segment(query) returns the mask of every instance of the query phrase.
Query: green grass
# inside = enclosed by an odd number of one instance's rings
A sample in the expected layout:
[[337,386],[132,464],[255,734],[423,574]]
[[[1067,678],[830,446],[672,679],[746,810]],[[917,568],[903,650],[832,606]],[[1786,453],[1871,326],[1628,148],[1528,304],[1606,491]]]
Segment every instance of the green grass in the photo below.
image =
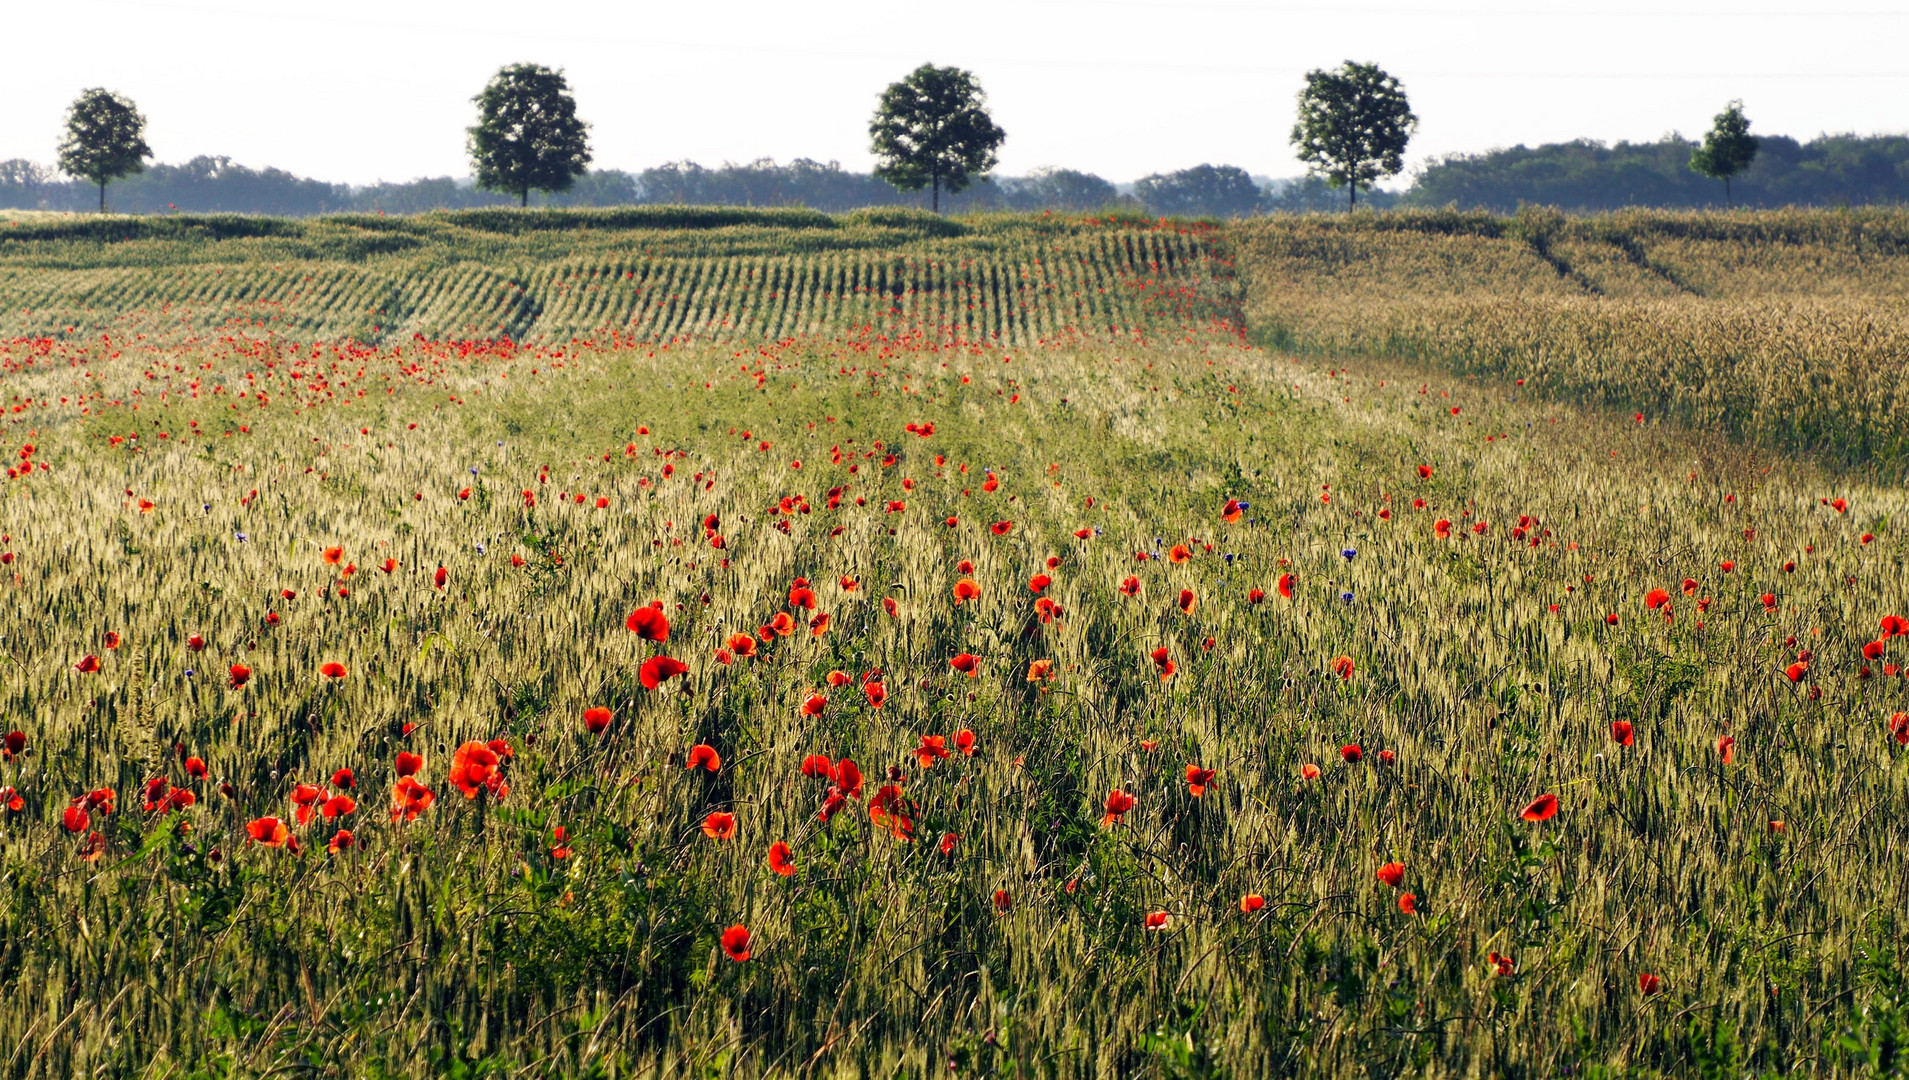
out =
[[[255,325],[99,338],[113,292],[90,294],[95,330],[0,344],[6,451],[37,463],[0,490],[0,701],[28,748],[0,771],[23,805],[0,819],[0,1039],[7,1076],[1661,1076],[1902,1075],[1909,868],[1898,834],[1909,774],[1889,718],[1904,709],[1901,640],[1862,655],[1905,597],[1903,491],[1696,433],[1395,361],[1297,361],[1246,344],[1236,313],[1251,303],[1224,238],[1186,225],[997,221],[865,253],[917,275],[882,321],[798,291],[774,343],[686,314],[668,334],[510,344],[387,338],[318,342],[316,304],[296,334]],[[293,793],[354,769],[353,848],[325,850],[340,822],[296,823]],[[763,264],[745,252],[697,255],[713,275],[690,310],[748,313],[780,287],[720,285]],[[506,739],[508,794],[465,798],[448,775],[460,745]],[[859,762],[866,787],[825,825],[808,754]],[[419,753],[436,802],[410,823],[391,819],[397,753]],[[868,807],[890,774],[914,809],[914,843],[878,826]],[[715,650],[786,612],[798,631],[723,665]],[[156,776],[195,792],[189,809],[145,812],[141,789]],[[659,599],[672,625],[666,644],[640,640],[624,620]],[[966,730],[978,745],[923,769],[913,749]],[[118,806],[69,831],[68,803],[105,786]],[[832,621],[816,636],[790,592],[801,576]],[[249,839],[261,817],[286,820],[298,852]],[[665,653],[689,672],[646,691],[638,669]],[[337,279],[411,281],[401,255]],[[1043,623],[1029,579],[1041,572],[1062,613]],[[720,948],[731,925],[752,933],[746,963]],[[1549,822],[1519,816],[1543,792],[1562,804]],[[1136,796],[1122,821],[1102,823],[1111,790]],[[734,813],[734,838],[704,836],[708,813]],[[679,257],[621,254],[640,278]],[[257,298],[299,308],[255,266]],[[767,867],[772,842],[794,849],[793,876]],[[718,771],[684,767],[699,743],[721,754]],[[861,685],[877,669],[889,699],[872,709]],[[593,736],[583,711],[602,706],[615,720]],[[1216,770],[1196,799],[1186,766]]]

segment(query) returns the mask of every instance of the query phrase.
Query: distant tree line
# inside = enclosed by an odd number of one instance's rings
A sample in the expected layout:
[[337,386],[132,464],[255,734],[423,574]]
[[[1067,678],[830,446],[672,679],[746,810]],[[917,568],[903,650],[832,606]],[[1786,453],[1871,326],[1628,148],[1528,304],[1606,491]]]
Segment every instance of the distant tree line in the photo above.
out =
[[1725,185],[1691,167],[1693,152],[1703,149],[1697,142],[1673,135],[1654,142],[1609,144],[1588,140],[1450,156],[1423,167],[1401,201],[1413,207],[1455,206],[1511,213],[1522,201],[1580,212],[1642,207],[1688,208],[1873,205],[1909,202],[1909,136],[1828,135],[1803,143],[1785,136],[1760,136],[1754,158]]
[[1824,136],[1804,145],[1789,137],[1754,137],[1740,101],[1729,102],[1700,143],[1672,135],[1653,143],[1581,141],[1447,156],[1421,168],[1404,194],[1381,192],[1372,185],[1403,170],[1405,150],[1419,123],[1399,82],[1376,65],[1350,61],[1307,73],[1289,139],[1308,172],[1302,179],[1262,183],[1237,166],[1207,164],[1141,178],[1124,191],[1094,174],[1050,167],[1019,178],[990,176],[1007,133],[993,123],[980,82],[968,70],[924,64],[883,90],[869,126],[874,171],[863,174],[802,158],[783,165],[767,159],[710,169],[686,160],[641,171],[590,170],[589,128],[562,72],[534,64],[508,64],[474,98],[478,122],[467,130],[472,180],[441,177],[352,188],[203,155],[180,165],[146,165],[145,118],[128,97],[98,87],[84,91],[69,110],[56,169],[17,159],[0,163],[0,207],[70,211],[108,208],[108,184],[122,213],[233,212],[296,216],[340,212],[400,213],[506,205],[573,206],[668,204],[805,207],[832,212],[893,204],[959,212],[1136,210],[1159,215],[1218,217],[1355,208],[1363,190],[1368,207],[1450,205],[1510,212],[1525,202],[1572,210],[1665,207],[1761,206],[1895,203],[1909,182],[1909,137]]
[[[254,169],[220,157],[198,157],[182,164],[155,164],[112,183],[112,208],[124,213],[226,212],[300,216],[348,212],[404,214],[429,210],[503,206],[522,202],[521,196],[482,190],[468,180],[441,177],[357,187],[304,178],[276,168]],[[529,192],[531,206],[605,206],[647,204],[801,206],[834,213],[870,206],[930,206],[930,191],[902,192],[876,176],[802,158],[782,164],[767,159],[710,168],[686,160],[635,172],[593,169],[576,178],[567,192]],[[1083,213],[1112,208],[1160,215],[1233,216],[1279,210],[1324,210],[1340,204],[1318,179],[1265,188],[1237,166],[1203,166],[1141,178],[1127,195],[1095,174],[1062,168],[1039,169],[1025,176],[995,176],[955,193],[941,192],[942,209],[958,213],[999,211]],[[0,162],[0,207],[65,211],[94,210],[99,195],[90,181],[68,178],[52,167],[17,159]]]

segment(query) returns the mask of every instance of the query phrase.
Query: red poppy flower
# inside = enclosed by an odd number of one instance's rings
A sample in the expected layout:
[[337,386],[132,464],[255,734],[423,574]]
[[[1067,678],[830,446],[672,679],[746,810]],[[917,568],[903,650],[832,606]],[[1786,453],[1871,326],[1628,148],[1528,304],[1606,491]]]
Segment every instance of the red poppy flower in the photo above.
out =
[[1734,760],[1734,749],[1736,742],[1733,736],[1723,735],[1718,738],[1716,747],[1721,763],[1727,765],[1732,764]]
[[1349,656],[1341,655],[1333,660],[1330,669],[1344,681],[1349,681],[1355,670],[1355,663]]
[[972,677],[978,677],[978,663],[980,658],[973,654],[964,652],[950,659],[949,664],[952,669]]
[[1648,610],[1654,611],[1667,605],[1670,601],[1670,595],[1666,590],[1659,588],[1650,591],[1645,598],[1645,603]]
[[1879,640],[1864,644],[1862,651],[1863,658],[1873,661],[1880,659],[1886,652],[1886,640]]
[[1037,573],[1028,580],[1028,589],[1038,595],[1052,584],[1052,579],[1050,575],[1043,573]]
[[760,630],[765,641],[772,637],[791,637],[795,632],[795,623],[793,618],[787,611],[776,613],[767,625]]
[[1262,910],[1265,905],[1265,899],[1260,893],[1247,893],[1240,899],[1240,910],[1244,913],[1250,914]]
[[746,633],[736,633],[729,636],[726,642],[726,647],[737,656],[746,657],[753,657],[757,651],[758,643],[756,638]]
[[1317,779],[1320,774],[1320,769],[1316,764],[1310,763],[1304,763],[1301,768],[1302,779],[1309,780]]
[[1169,927],[1170,919],[1169,913],[1165,911],[1154,911],[1146,914],[1144,920],[1144,928],[1148,931],[1163,931]]
[[1012,910],[1012,900],[1011,895],[1006,889],[997,889],[993,894],[993,904],[997,913],[1006,914]]
[[1043,680],[1052,680],[1054,676],[1052,674],[1053,661],[1049,659],[1038,659],[1030,662],[1026,676],[1026,682],[1037,683]]
[[1909,713],[1897,712],[1892,715],[1889,722],[1892,735],[1900,745],[1909,745]]
[[670,626],[669,621],[660,606],[661,602],[657,601],[653,605],[640,608],[633,612],[626,620],[626,627],[643,639],[661,643],[668,641]]
[[958,605],[966,601],[975,600],[981,595],[981,590],[977,583],[970,579],[964,578],[957,582],[953,588],[954,603]]
[[1293,573],[1288,572],[1283,574],[1277,579],[1276,588],[1281,597],[1287,599],[1292,599],[1295,580]]
[[0,754],[6,761],[10,762],[23,753],[28,743],[27,736],[21,731],[11,731],[5,737],[3,749],[0,749]]
[[739,963],[748,961],[751,956],[751,934],[745,926],[738,924],[725,929],[721,937],[721,948],[734,961]]
[[780,876],[792,876],[795,872],[795,867],[790,846],[786,842],[778,841],[771,845],[768,851],[767,862],[772,871]]
[[1343,760],[1350,764],[1357,764],[1362,760],[1363,754],[1362,748],[1356,744],[1349,744],[1341,747],[1340,753]]
[[737,829],[735,814],[726,812],[714,811],[707,815],[701,826],[701,830],[705,836],[712,839],[723,840],[731,838],[735,835]]
[[973,756],[977,748],[977,738],[974,732],[968,729],[960,729],[955,736],[955,748],[965,756]]
[[343,548],[335,546],[324,549],[322,556],[324,563],[331,565],[336,565],[340,563],[343,555]]
[[1639,992],[1643,995],[1648,996],[1657,994],[1662,989],[1662,981],[1660,977],[1654,974],[1640,972],[1637,977]]
[[235,663],[229,667],[229,686],[234,689],[242,688],[251,677],[252,671],[247,665]]
[[395,759],[395,771],[397,776],[402,777],[412,776],[421,771],[423,764],[422,756],[414,753],[399,751]]
[[693,770],[700,767],[709,772],[716,772],[720,770],[722,763],[721,755],[711,746],[699,743],[692,747],[687,757],[686,770]]
[[445,567],[441,566],[435,571],[433,579],[436,589],[443,589],[447,583],[448,577],[448,572]]
[[342,828],[337,830],[328,843],[327,847],[329,854],[336,855],[342,851],[351,849],[355,844],[355,838],[352,832]]
[[1135,596],[1139,593],[1141,585],[1139,579],[1134,576],[1127,576],[1118,587],[1118,592],[1130,597]]
[[1169,549],[1168,561],[1173,564],[1180,564],[1190,560],[1192,556],[1191,550],[1185,545],[1175,545]]
[[91,820],[90,815],[84,807],[76,804],[68,806],[64,811],[62,817],[62,825],[67,831],[75,833],[86,831],[90,826]]
[[1428,480],[1432,478],[1434,470],[1431,466],[1422,464],[1417,467],[1418,476],[1422,480]]
[[646,660],[640,668],[639,677],[643,687],[652,690],[657,689],[664,681],[684,674],[689,670],[686,664],[668,656],[658,655]]
[[946,833],[941,839],[939,846],[940,853],[945,857],[952,857],[958,845],[959,839],[958,833]]
[[1010,521],[1000,521],[995,523],[991,526],[991,530],[995,536],[1004,536],[1008,534],[1014,526],[1014,522]]
[[827,755],[817,754],[809,754],[803,760],[800,769],[803,775],[812,778],[823,778],[834,780],[836,775],[836,770],[833,761]]
[[1121,789],[1115,789],[1109,792],[1104,804],[1105,814],[1101,823],[1106,826],[1122,821],[1125,813],[1133,809],[1136,802],[1135,796]]
[[1785,673],[1791,682],[1799,682],[1807,674],[1809,667],[1808,662],[1799,661],[1791,664],[1785,669]]
[[869,804],[870,819],[877,826],[886,830],[899,841],[914,842],[913,804],[903,796],[901,787],[890,783],[881,787]]
[[1415,893],[1402,893],[1398,899],[1398,907],[1401,913],[1408,915],[1418,914]]
[[1215,770],[1202,768],[1197,764],[1188,764],[1185,769],[1185,775],[1190,793],[1193,797],[1202,797],[1206,787],[1212,783],[1215,775]]
[[343,664],[336,662],[328,662],[321,665],[319,670],[321,675],[333,679],[343,679],[348,673],[347,668]]
[[1162,646],[1152,650],[1151,658],[1163,681],[1172,677],[1177,671],[1176,665],[1170,658],[1168,647]]
[[835,774],[838,786],[847,798],[860,799],[863,787],[863,777],[857,765],[850,759],[844,758],[837,764]]
[[84,673],[97,673],[100,669],[100,661],[97,656],[88,654],[74,664],[75,670]]
[[1612,736],[1615,742],[1622,746],[1632,746],[1634,742],[1633,724],[1629,721],[1619,720],[1612,722],[1611,729]]
[[290,831],[284,822],[275,817],[262,817],[250,821],[246,826],[248,834],[252,840],[258,842],[267,847],[285,847],[290,839]]
[[1557,814],[1559,806],[1558,797],[1550,792],[1540,795],[1525,806],[1521,813],[1522,818],[1533,823],[1548,820]]
[[937,735],[923,735],[919,746],[911,752],[916,756],[919,766],[924,769],[932,768],[935,762],[950,757],[950,752],[946,747],[946,737]]
[[1378,880],[1391,887],[1398,888],[1402,883],[1405,869],[1402,863],[1396,862],[1388,862],[1379,868],[1376,875]]
[[885,701],[887,694],[884,684],[878,681],[871,681],[864,684],[863,689],[870,708],[880,709]]
[[817,605],[817,600],[813,591],[805,586],[794,586],[788,594],[788,605],[791,609],[814,610]]
[[1452,523],[1449,519],[1440,518],[1434,524],[1434,530],[1436,537],[1442,540],[1449,539],[1451,535]]
[[463,744],[456,750],[448,778],[468,798],[475,798],[481,790],[488,789],[500,797],[508,791],[502,780],[499,755],[483,742],[470,741]]
[[301,826],[308,823],[314,811],[314,805],[327,797],[328,793],[318,786],[306,784],[296,784],[290,798],[298,807],[296,817]]
[[598,706],[586,709],[583,714],[586,730],[592,734],[600,734],[609,727],[613,718],[613,711],[606,707]]
[[115,650],[119,647],[120,641],[120,635],[115,631],[107,631],[104,636],[104,647],[109,650]]
[[194,652],[198,652],[203,650],[205,645],[205,640],[201,635],[193,634],[187,640],[187,645],[190,650]]

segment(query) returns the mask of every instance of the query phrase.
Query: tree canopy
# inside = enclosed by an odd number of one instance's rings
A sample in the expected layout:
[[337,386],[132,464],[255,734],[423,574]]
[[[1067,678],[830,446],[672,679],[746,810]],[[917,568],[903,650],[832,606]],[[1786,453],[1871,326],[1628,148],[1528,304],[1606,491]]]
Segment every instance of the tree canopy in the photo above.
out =
[[932,187],[932,209],[939,211],[940,191],[959,192],[993,168],[1006,133],[991,120],[980,84],[970,72],[954,67],[940,67],[926,63],[884,91],[870,125],[871,147],[879,162],[874,174],[903,192]]
[[1298,97],[1299,111],[1290,139],[1311,172],[1324,177],[1331,188],[1349,187],[1349,207],[1356,204],[1358,191],[1384,177],[1395,175],[1402,169],[1405,149],[1418,124],[1400,82],[1374,64],[1361,64],[1348,60],[1335,70],[1311,70]]
[[1135,182],[1133,193],[1151,212],[1164,215],[1238,217],[1262,211],[1268,204],[1267,195],[1246,171],[1236,166],[1204,164],[1167,174],[1152,174]]
[[105,187],[109,181],[141,171],[152,153],[143,137],[146,120],[130,99],[102,88],[85,90],[69,109],[63,137],[58,147],[59,168],[69,175],[87,179],[99,187],[99,211],[105,212]]
[[1755,158],[1758,150],[1758,139],[1748,133],[1749,125],[1740,100],[1732,100],[1723,112],[1714,117],[1713,126],[1700,145],[1690,155],[1689,168],[1709,178],[1722,180],[1725,186],[1726,206],[1732,202],[1730,183],[1732,177],[1748,168]]
[[530,190],[557,192],[568,190],[592,159],[586,136],[587,125],[577,117],[576,104],[562,73],[536,64],[517,64],[502,68],[473,100],[479,107],[479,123],[468,130],[468,145],[478,188],[517,194],[521,205],[528,206]]

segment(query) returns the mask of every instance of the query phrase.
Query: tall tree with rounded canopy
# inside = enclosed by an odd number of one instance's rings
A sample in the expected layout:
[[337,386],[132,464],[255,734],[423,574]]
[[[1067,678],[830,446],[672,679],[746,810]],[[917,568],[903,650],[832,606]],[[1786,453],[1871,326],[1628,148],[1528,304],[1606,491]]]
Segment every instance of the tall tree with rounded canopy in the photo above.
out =
[[568,190],[592,160],[586,137],[587,124],[576,116],[576,103],[562,74],[540,65],[518,64],[502,68],[473,100],[479,107],[479,124],[468,129],[468,147],[479,188],[520,195],[520,205],[527,206],[531,189],[553,192]]
[[1729,179],[1749,167],[1758,152],[1759,140],[1748,133],[1750,123],[1744,115],[1741,100],[1732,100],[1721,114],[1715,115],[1712,129],[1707,133],[1701,146],[1693,149],[1689,163],[1690,168],[1703,176],[1723,180],[1726,190],[1726,207],[1733,205]]
[[1298,118],[1291,132],[1291,141],[1313,174],[1323,176],[1330,188],[1349,188],[1349,210],[1356,206],[1357,190],[1402,170],[1404,150],[1419,123],[1399,82],[1374,64],[1361,64],[1348,60],[1335,70],[1313,70],[1306,75],[1306,85],[1298,97]]
[[879,160],[874,174],[904,192],[932,186],[932,207],[938,212],[940,191],[959,192],[996,165],[996,153],[1006,133],[991,121],[980,85],[971,73],[955,67],[937,67],[930,62],[884,90],[870,128],[873,152]]
[[144,160],[153,155],[143,137],[146,121],[129,98],[100,88],[93,88],[83,92],[70,108],[66,119],[66,132],[58,147],[58,159],[61,170],[69,175],[87,179],[99,186],[99,212],[106,212],[105,189],[108,181],[144,170]]

